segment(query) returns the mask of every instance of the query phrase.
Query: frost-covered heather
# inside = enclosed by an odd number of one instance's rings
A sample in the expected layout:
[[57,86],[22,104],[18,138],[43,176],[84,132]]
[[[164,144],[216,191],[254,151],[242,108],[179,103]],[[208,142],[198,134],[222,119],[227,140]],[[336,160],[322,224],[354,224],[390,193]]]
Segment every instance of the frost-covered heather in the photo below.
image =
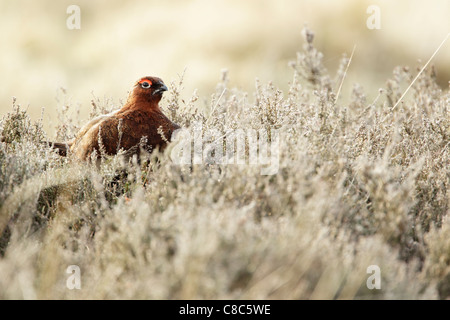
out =
[[[201,123],[204,132],[213,129],[220,133],[238,129],[279,130],[279,171],[272,175],[261,175],[259,166],[210,164],[177,165],[171,156],[176,141],[162,154],[152,154],[147,161],[125,163],[119,156],[107,159],[98,167],[62,158],[39,141],[51,140],[43,131],[40,122],[32,123],[27,115],[15,102],[10,113],[1,120],[0,171],[0,299],[316,299],[433,299],[450,297],[450,222],[448,218],[450,197],[450,92],[435,85],[433,68],[425,70],[399,105],[392,108],[418,72],[415,68],[397,67],[383,89],[367,88],[380,94],[374,101],[367,101],[365,89],[355,84],[350,102],[346,103],[337,94],[348,60],[345,56],[336,75],[329,75],[322,63],[322,55],[313,47],[313,34],[305,29],[305,46],[291,64],[293,77],[288,92],[279,91],[275,84],[256,81],[256,92],[248,93],[228,87],[228,75],[225,71],[213,98],[199,97],[194,93],[190,102],[179,99],[183,78],[171,83],[171,90],[161,104],[170,118],[189,130],[194,123]],[[66,110],[61,110],[58,140],[70,138],[86,119],[68,119]],[[367,267],[378,265],[381,272],[381,289],[367,289]],[[81,289],[68,290],[66,282],[71,275],[65,271],[72,265],[80,266]],[[93,115],[111,110],[111,102],[93,101]]]

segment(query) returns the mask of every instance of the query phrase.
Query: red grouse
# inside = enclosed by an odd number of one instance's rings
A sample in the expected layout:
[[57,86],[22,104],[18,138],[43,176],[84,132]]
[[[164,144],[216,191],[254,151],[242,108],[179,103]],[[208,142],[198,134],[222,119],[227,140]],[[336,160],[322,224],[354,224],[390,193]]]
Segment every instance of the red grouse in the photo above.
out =
[[143,77],[135,83],[127,101],[121,109],[107,114],[96,117],[80,129],[75,138],[64,143],[49,143],[53,148],[57,149],[61,155],[67,155],[67,150],[76,157],[82,160],[89,160],[95,151],[98,158],[103,154],[112,155],[117,154],[119,150],[123,149],[130,154],[138,152],[140,145],[151,151],[158,147],[160,150],[164,149],[173,132],[180,127],[167,118],[160,109],[159,105],[163,92],[168,90],[166,86],[160,78],[154,77]]

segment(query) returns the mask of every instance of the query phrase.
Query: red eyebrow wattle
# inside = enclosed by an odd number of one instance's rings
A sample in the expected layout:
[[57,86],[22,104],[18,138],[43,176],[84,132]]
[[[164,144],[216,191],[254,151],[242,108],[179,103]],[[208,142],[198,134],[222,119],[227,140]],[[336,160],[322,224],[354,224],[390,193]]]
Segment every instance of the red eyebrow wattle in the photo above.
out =
[[152,82],[150,80],[146,79],[143,79],[139,81],[139,84],[142,84],[144,82],[148,82],[151,86],[152,84]]

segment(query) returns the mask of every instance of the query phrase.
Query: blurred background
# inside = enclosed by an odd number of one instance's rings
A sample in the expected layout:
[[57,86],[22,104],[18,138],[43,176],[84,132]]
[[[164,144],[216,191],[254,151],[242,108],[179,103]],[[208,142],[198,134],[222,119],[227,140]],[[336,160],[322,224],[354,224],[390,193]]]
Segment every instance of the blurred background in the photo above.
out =
[[[43,119],[44,127],[50,130],[57,121],[57,110],[66,104],[79,108],[81,118],[87,120],[91,107],[90,102],[93,97],[110,99],[114,106],[120,107],[134,81],[145,75],[160,76],[167,84],[176,79],[185,71],[183,96],[189,100],[195,88],[203,101],[209,99],[221,77],[221,70],[225,68],[229,71],[230,86],[253,92],[256,77],[264,83],[270,81],[285,91],[293,73],[288,64],[303,47],[301,32],[305,24],[315,33],[315,46],[324,53],[325,66],[334,76],[343,53],[350,55],[355,44],[356,48],[341,95],[349,96],[354,83],[360,83],[368,96],[376,95],[397,65],[417,67],[419,58],[424,64],[450,31],[450,0],[424,0],[381,1],[343,0],[338,1],[312,0],[214,0],[128,1],[106,0],[100,1],[0,0],[0,68],[1,72],[0,99],[0,117],[11,111],[12,97],[16,97],[18,104],[27,109],[33,120],[40,119],[44,107]],[[441,49],[433,61],[436,68],[439,84],[447,89],[450,78],[450,38]],[[65,22],[71,15],[65,11],[72,4],[80,6],[81,30],[69,30]],[[370,30],[365,24],[371,14],[366,12],[370,4],[380,7],[380,29]],[[62,87],[66,93],[61,99]]]

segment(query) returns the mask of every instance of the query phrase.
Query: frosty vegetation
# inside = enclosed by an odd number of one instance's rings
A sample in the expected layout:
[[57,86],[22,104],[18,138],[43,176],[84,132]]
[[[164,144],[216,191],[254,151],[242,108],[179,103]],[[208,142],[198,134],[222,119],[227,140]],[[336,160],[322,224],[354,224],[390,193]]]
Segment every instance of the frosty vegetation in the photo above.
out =
[[[188,102],[180,98],[184,79],[173,81],[161,105],[171,120],[188,129],[199,122],[203,131],[213,130],[225,136],[229,130],[264,130],[269,133],[275,129],[279,137],[278,171],[274,174],[262,175],[260,166],[247,164],[221,164],[208,162],[185,164],[175,163],[171,154],[176,140],[163,152],[143,155],[142,161],[125,162],[121,155],[105,158],[99,166],[60,157],[42,141],[62,141],[72,137],[86,119],[68,117],[70,105],[60,109],[56,138],[46,136],[40,121],[34,123],[14,100],[12,110],[0,122],[0,285],[0,299],[393,299],[450,298],[450,222],[448,218],[450,197],[450,93],[436,85],[432,66],[426,69],[400,103],[392,109],[420,68],[397,67],[383,89],[368,88],[378,96],[369,102],[363,88],[355,83],[349,102],[336,95],[345,76],[348,58],[344,56],[336,75],[330,75],[322,63],[323,55],[313,46],[313,33],[306,29],[304,47],[291,64],[293,74],[288,92],[281,92],[275,84],[256,81],[255,93],[247,93],[229,87],[226,71],[211,99],[194,94]],[[70,265],[80,266],[82,288],[70,290],[66,285]],[[381,272],[381,289],[369,289],[367,267],[378,265]],[[93,99],[91,117],[111,111],[111,101]]]

